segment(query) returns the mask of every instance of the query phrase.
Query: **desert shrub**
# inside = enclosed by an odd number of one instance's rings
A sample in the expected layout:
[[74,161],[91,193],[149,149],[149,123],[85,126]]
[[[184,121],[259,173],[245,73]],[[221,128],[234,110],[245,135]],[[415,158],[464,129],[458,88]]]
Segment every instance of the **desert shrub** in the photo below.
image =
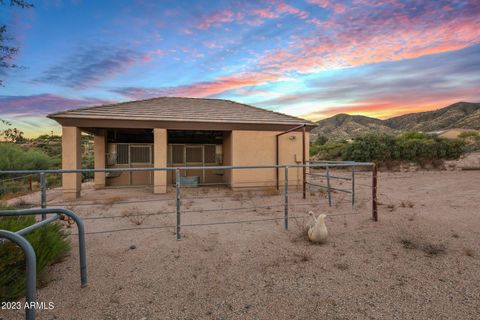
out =
[[480,135],[478,132],[474,131],[466,131],[459,134],[458,138],[465,143],[464,150],[464,152],[468,153],[469,152],[480,151]]
[[383,134],[368,134],[355,140],[347,146],[343,154],[342,159],[348,161],[382,161],[397,160],[400,156],[400,152],[398,145],[394,136]]
[[320,145],[314,144],[310,144],[309,149],[309,153],[311,157],[317,155],[319,151]]
[[[94,157],[93,153],[87,153],[82,156],[82,169],[94,169]],[[89,172],[91,171],[87,172],[83,172],[82,175],[82,181],[94,179],[94,172]]]
[[45,169],[49,169],[51,165],[51,158],[43,152],[39,150],[35,149],[28,149],[12,143],[0,143],[0,170],[28,170]]
[[[26,235],[26,238],[34,248],[36,254],[37,266],[37,286],[40,286],[45,275],[48,266],[60,261],[70,250],[70,245],[67,239],[67,235],[62,229],[61,223],[52,223]],[[23,252],[16,244],[10,242],[0,243],[0,301],[9,301],[17,299],[25,294],[26,282],[25,260]],[[17,231],[35,223],[35,216],[17,216],[15,217],[0,217],[0,229],[12,231]],[[0,204],[0,210],[8,210],[14,208]]]
[[464,140],[473,140],[480,141],[480,135],[478,132],[474,131],[466,131],[459,134],[458,138]]
[[328,138],[327,137],[322,135],[318,135],[316,139],[315,140],[315,144],[318,145],[323,145],[327,143],[328,142]]
[[310,156],[314,156],[318,154],[320,151],[320,147],[326,144],[328,140],[328,138],[324,136],[320,135],[319,134],[310,144],[310,148],[309,150]]
[[441,140],[436,140],[436,145],[435,143],[436,148],[435,150],[436,154],[435,154],[437,159],[458,159],[465,151],[465,143],[460,140],[448,140],[445,139]]
[[412,161],[422,163],[426,161],[434,161],[442,159],[457,159],[465,152],[464,148],[465,144],[462,140],[452,140],[440,139],[421,133],[412,132],[395,136],[383,134],[371,134],[358,138],[346,147],[342,159],[349,161],[373,161],[380,162],[403,161]]
[[318,155],[319,159],[326,160],[334,160],[342,158],[343,154],[344,153],[347,146],[347,142],[345,141],[340,141],[338,142],[328,142],[318,147]]
[[[16,144],[2,142],[0,145],[0,170],[25,170],[48,169],[52,166],[51,158],[40,150],[24,148]],[[0,179],[4,180],[0,185],[0,195],[10,192],[28,191],[28,177],[20,178],[20,175],[8,175],[0,173]],[[34,181],[38,179],[38,177],[34,177]],[[14,180],[10,180],[10,178],[15,178]]]

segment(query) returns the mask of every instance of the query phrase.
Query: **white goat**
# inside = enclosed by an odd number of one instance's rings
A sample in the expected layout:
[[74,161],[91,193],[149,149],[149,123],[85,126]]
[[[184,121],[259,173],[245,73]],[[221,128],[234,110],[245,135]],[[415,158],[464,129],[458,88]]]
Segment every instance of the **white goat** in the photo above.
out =
[[[313,224],[309,226],[308,233],[309,240],[312,242],[317,243],[323,244],[327,241],[328,233],[325,223],[326,214],[320,214],[317,218],[313,217],[314,218],[314,222]],[[313,216],[313,212],[311,211],[308,213],[312,216]]]

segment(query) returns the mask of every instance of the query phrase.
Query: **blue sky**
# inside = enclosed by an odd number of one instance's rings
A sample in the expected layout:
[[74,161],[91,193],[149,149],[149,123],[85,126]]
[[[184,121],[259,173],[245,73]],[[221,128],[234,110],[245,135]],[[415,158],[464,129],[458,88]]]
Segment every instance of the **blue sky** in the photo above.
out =
[[0,115],[22,129],[29,136],[57,131],[59,127],[44,116],[50,112],[84,106],[167,95],[231,99],[269,109],[316,120],[341,112],[386,118],[393,115],[439,108],[457,101],[480,101],[480,2],[472,0],[434,1],[378,0],[224,1],[70,1],[38,0],[32,10],[0,6],[0,21],[7,25],[9,34],[21,51],[11,62],[23,67],[0,71],[4,86],[0,88]]

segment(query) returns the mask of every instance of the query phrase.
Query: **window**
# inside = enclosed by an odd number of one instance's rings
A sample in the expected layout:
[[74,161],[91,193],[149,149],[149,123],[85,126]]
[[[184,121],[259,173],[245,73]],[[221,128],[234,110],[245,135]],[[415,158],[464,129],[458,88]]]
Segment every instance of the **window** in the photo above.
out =
[[194,146],[196,147],[191,146],[187,146],[186,149],[186,162],[189,163],[203,163],[203,150],[202,146]]
[[129,145],[127,144],[117,144],[116,147],[116,164],[120,164],[124,165],[125,164],[129,164]]
[[118,165],[141,164],[152,164],[152,146],[148,144],[141,144],[113,143],[109,143],[108,146],[108,152],[106,155],[107,165]]
[[208,164],[215,164],[216,162],[216,146],[214,145],[205,145],[204,148],[205,163]]
[[133,164],[150,164],[151,162],[151,147],[148,145],[130,145],[130,162]]
[[182,164],[185,162],[184,159],[184,145],[172,145],[172,163],[177,164]]

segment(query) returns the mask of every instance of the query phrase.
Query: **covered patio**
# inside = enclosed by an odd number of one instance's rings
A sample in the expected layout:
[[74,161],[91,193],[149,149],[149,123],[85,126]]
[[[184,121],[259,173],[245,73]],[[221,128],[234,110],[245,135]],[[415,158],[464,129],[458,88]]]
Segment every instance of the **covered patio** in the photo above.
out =
[[[236,166],[288,164],[305,163],[308,159],[309,131],[315,127],[314,123],[290,116],[226,100],[163,97],[159,98],[79,109],[56,113],[47,116],[62,124],[62,169],[77,169],[81,168],[80,139],[82,131],[94,135],[95,168],[142,168]],[[201,185],[223,184],[233,188],[257,186],[259,181],[266,187],[274,187],[279,174],[272,167],[260,170],[243,170],[217,169],[181,170],[181,176],[186,182]],[[94,183],[96,188],[103,188],[111,186],[137,186],[146,185],[153,186],[154,193],[165,193],[168,186],[175,183],[175,176],[167,171],[125,171],[123,172],[95,172]],[[80,196],[81,186],[81,178],[79,173],[63,173],[63,190],[65,198],[76,198]],[[297,177],[289,183],[299,185],[303,179],[298,179],[298,172],[292,172],[291,177]],[[290,170],[298,171],[298,167]]]

